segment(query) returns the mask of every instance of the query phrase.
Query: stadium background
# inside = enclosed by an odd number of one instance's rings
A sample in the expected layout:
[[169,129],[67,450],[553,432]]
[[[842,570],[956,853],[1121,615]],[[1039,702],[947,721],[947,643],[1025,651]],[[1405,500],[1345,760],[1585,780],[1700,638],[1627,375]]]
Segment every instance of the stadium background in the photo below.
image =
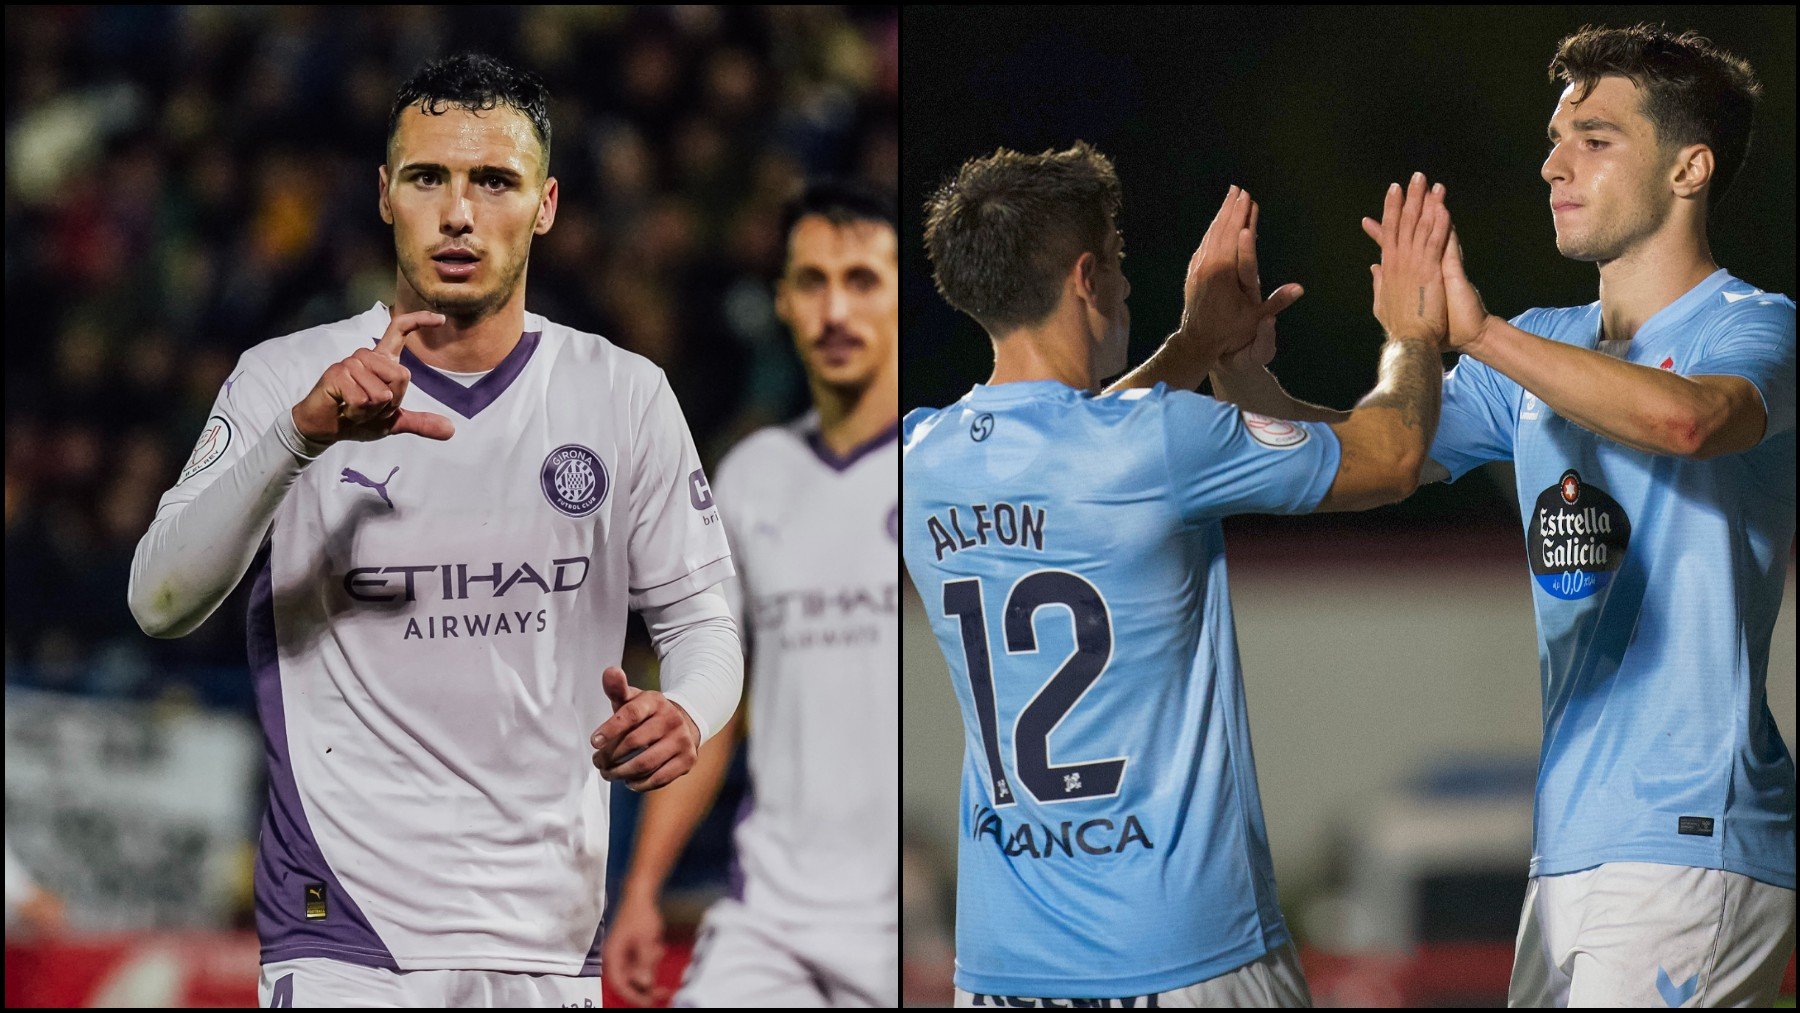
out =
[[[1184,265],[1229,184],[1244,184],[1262,205],[1261,264],[1265,287],[1299,280],[1309,293],[1282,317],[1275,372],[1297,397],[1346,408],[1374,382],[1379,332],[1369,312],[1372,247],[1357,218],[1378,212],[1384,186],[1417,168],[1444,182],[1474,280],[1495,313],[1594,300],[1595,269],[1557,256],[1539,167],[1547,149],[1543,130],[1560,92],[1544,72],[1557,40],[1583,25],[1656,21],[1699,31],[1753,63],[1765,88],[1751,155],[1710,229],[1717,261],[1761,288],[1795,294],[1794,7],[1282,8],[1094,9],[906,8],[903,20],[903,409],[951,403],[991,371],[989,342],[933,292],[921,242],[920,205],[964,159],[1004,146],[1032,152],[1086,138],[1114,159],[1123,183],[1127,275],[1132,280],[1133,362],[1141,361],[1176,323]],[[1511,470],[1492,465],[1454,485],[1427,487],[1403,504],[1356,516],[1232,519],[1226,528],[1253,740],[1281,898],[1321,1005],[1475,1005],[1503,999],[1530,844],[1529,799],[1541,729],[1534,626]],[[962,726],[938,648],[916,595],[904,614],[905,926],[908,1004],[947,1002]],[[1791,753],[1794,747],[1794,585],[1792,565],[1770,665],[1770,703]]]
[[[8,924],[7,1004],[242,1005],[256,971],[250,912],[250,856],[262,807],[263,759],[245,662],[243,589],[191,637],[161,642],[140,634],[125,604],[130,557],[239,352],[263,340],[358,312],[393,292],[392,232],[375,213],[375,177],[394,89],[422,61],[465,49],[483,50],[542,74],[553,95],[553,172],[563,183],[557,227],[537,241],[527,307],[646,355],[666,370],[709,466],[746,432],[805,409],[805,384],[786,332],[773,317],[769,287],[783,254],[778,208],[806,175],[850,175],[892,190],[898,183],[898,17],[893,7],[460,7],[8,8],[6,12],[6,792],[8,845],[66,906],[63,933]],[[723,884],[742,761],[670,889],[676,917],[693,918]],[[637,798],[615,791],[613,874],[627,854]],[[655,660],[636,620],[626,666],[640,685],[654,681]]]

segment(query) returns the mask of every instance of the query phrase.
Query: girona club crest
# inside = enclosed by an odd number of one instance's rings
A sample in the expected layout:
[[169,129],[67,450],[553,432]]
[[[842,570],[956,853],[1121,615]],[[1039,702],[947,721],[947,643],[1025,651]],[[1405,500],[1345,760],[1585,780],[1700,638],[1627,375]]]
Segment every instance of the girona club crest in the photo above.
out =
[[605,499],[609,485],[607,472],[599,457],[586,447],[572,444],[559,447],[547,456],[540,472],[541,487],[550,504],[563,513],[576,517],[582,517],[592,513]]

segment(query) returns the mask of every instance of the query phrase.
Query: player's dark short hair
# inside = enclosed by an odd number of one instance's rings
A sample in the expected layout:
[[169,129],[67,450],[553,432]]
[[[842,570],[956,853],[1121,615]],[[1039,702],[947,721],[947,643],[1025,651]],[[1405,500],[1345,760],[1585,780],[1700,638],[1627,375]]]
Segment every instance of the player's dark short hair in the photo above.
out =
[[1711,148],[1717,161],[1707,200],[1710,207],[1724,194],[1746,159],[1751,139],[1753,112],[1762,90],[1748,61],[1720,49],[1692,30],[1676,35],[1663,27],[1642,24],[1625,28],[1586,27],[1562,40],[1549,66],[1550,79],[1575,85],[1577,100],[1585,99],[1604,75],[1621,75],[1630,79],[1644,92],[1643,113],[1654,127],[1659,144],[1668,151],[1699,142]]
[[801,219],[810,216],[822,216],[837,227],[857,222],[866,222],[884,225],[898,234],[896,203],[886,192],[861,182],[839,179],[822,179],[809,182],[804,189],[783,207],[781,222],[781,234],[786,242]]
[[400,88],[390,112],[387,139],[391,149],[404,110],[417,105],[425,115],[440,115],[452,107],[477,112],[505,106],[522,113],[530,122],[542,148],[542,172],[548,174],[551,141],[548,91],[539,75],[511,67],[497,59],[482,53],[462,53],[432,61],[419,68]]
[[994,335],[1042,321],[1056,308],[1065,274],[1084,252],[1105,256],[1109,227],[1116,227],[1122,201],[1121,186],[1110,159],[1086,143],[1078,140],[1069,149],[1030,155],[1002,148],[988,156],[969,160],[926,201],[925,243],[937,289],[951,305],[973,318]]

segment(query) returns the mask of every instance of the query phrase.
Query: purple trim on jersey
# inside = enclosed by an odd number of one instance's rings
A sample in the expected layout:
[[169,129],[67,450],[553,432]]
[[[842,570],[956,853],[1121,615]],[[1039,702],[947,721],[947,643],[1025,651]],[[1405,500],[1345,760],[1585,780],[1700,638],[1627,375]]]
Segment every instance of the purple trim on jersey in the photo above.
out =
[[841,457],[834,453],[824,442],[818,430],[809,431],[806,435],[806,443],[820,460],[837,471],[843,472],[863,457],[898,437],[899,431],[899,420],[894,423],[875,436],[851,449],[848,453]]
[[[298,958],[329,958],[363,966],[399,970],[393,956],[322,856],[298,792],[290,757],[275,627],[270,550],[266,546],[251,567],[255,575],[249,604],[247,630],[248,652],[259,716],[265,734],[268,769],[268,809],[263,819],[254,876],[254,895],[262,964]],[[304,891],[307,883],[325,884],[327,917],[317,922],[304,919]]]
[[710,567],[722,561],[728,561],[732,558],[728,554],[694,568],[680,576],[656,585],[644,588],[628,587],[628,593],[632,595],[642,595],[679,582],[688,579]]
[[734,818],[732,833],[733,847],[733,856],[729,871],[728,888],[728,896],[735,901],[743,902],[745,891],[745,877],[741,861],[742,847],[737,839],[739,830],[754,809],[754,781],[747,782],[746,789]]
[[596,928],[595,936],[577,977],[601,977],[601,953],[605,931],[604,919]]
[[411,383],[465,418],[472,418],[499,397],[519,376],[531,358],[540,340],[541,332],[524,332],[513,350],[493,370],[472,385],[466,387],[422,362],[408,349],[402,349],[400,360],[411,372]]

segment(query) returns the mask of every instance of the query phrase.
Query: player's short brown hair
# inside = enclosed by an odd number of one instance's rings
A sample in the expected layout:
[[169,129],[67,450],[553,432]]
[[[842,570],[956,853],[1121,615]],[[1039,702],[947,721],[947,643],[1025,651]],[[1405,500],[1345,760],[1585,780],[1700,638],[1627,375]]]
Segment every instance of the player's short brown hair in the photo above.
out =
[[1716,162],[1707,205],[1716,204],[1740,170],[1750,146],[1753,112],[1762,90],[1748,61],[1720,49],[1693,31],[1675,34],[1660,26],[1644,24],[1623,28],[1586,27],[1562,40],[1549,66],[1550,79],[1575,85],[1577,100],[1585,99],[1604,75],[1619,75],[1630,79],[1644,92],[1643,113],[1654,127],[1659,144],[1667,151],[1698,142],[1713,150]]
[[987,156],[970,160],[926,202],[925,243],[938,292],[952,305],[973,318],[996,335],[1043,320],[1056,308],[1065,274],[1085,251],[1104,257],[1109,227],[1116,227],[1121,205],[1121,187],[1111,160],[1083,141],[1067,149],[1030,155],[1002,148]]

